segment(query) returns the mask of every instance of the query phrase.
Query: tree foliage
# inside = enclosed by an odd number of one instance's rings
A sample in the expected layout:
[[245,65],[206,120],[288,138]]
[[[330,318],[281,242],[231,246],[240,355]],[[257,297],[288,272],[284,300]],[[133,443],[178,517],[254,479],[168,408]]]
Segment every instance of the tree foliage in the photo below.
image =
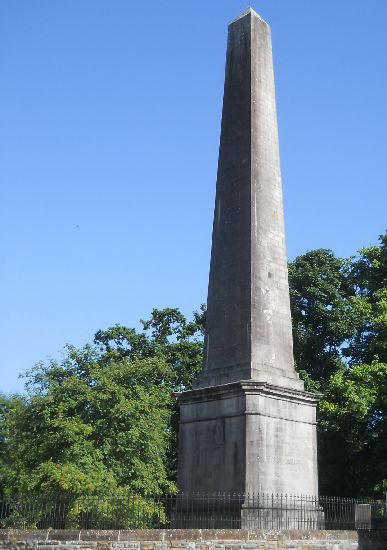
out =
[[323,399],[320,404],[320,417],[319,428],[320,432],[319,451],[320,477],[320,490],[324,493],[352,496],[368,496],[372,493],[381,494],[387,487],[387,426],[386,422],[387,406],[387,364],[375,360],[370,364],[357,365],[342,372],[337,372],[331,377]]
[[141,332],[118,325],[96,333],[94,343],[79,350],[70,345],[66,347],[61,361],[50,360],[47,364],[39,363],[26,374],[26,395],[3,397],[0,401],[0,483],[6,493],[39,491],[65,493],[96,493],[121,490],[147,495],[176,490],[173,482],[176,466],[176,405],[173,392],[189,386],[193,377],[201,365],[204,312],[202,308],[189,323],[177,309],[153,310],[150,319],[142,323],[145,331]]
[[296,258],[294,262],[289,264],[289,276],[294,347],[295,364],[308,385],[323,390],[328,382],[330,375],[345,368],[342,359],[341,347],[352,331],[348,313],[349,305],[348,298],[351,293],[351,289],[346,277],[348,267],[347,262],[334,256],[332,250],[318,249]]
[[349,278],[356,293],[352,306],[354,318],[357,326],[357,331],[349,346],[347,354],[351,364],[369,363],[376,357],[383,362],[387,362],[387,233],[380,236],[380,245],[361,249],[358,257],[353,260],[351,272]]
[[114,353],[100,353],[88,346],[81,351],[68,346],[62,362],[50,361],[48,365],[38,364],[27,376],[28,395],[10,397],[6,407],[6,442],[3,449],[2,482],[6,491],[21,493],[30,491],[84,493],[104,492],[119,487],[146,494],[173,489],[167,477],[165,462],[170,436],[168,429],[172,407],[170,389],[173,374],[164,361],[154,358],[129,360]]
[[309,252],[297,258],[289,267],[289,274],[295,355],[296,365],[305,381],[307,389],[323,391],[324,395],[319,408],[319,471],[320,491],[326,494],[355,496],[362,494],[381,494],[387,487],[386,439],[387,431],[387,399],[386,395],[387,371],[387,234],[380,236],[380,245],[362,249],[357,257],[344,260],[335,257],[331,251],[321,249]]

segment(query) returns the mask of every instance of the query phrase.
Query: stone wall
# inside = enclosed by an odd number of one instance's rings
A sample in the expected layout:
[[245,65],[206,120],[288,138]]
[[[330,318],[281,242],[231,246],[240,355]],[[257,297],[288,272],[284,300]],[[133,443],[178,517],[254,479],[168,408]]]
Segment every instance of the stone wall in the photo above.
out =
[[68,530],[26,531],[9,529],[0,531],[0,550],[171,550],[253,550],[268,549],[331,550],[387,550],[387,531],[366,531],[362,532],[350,531],[261,531],[250,532],[241,530],[158,530],[136,531],[90,531]]

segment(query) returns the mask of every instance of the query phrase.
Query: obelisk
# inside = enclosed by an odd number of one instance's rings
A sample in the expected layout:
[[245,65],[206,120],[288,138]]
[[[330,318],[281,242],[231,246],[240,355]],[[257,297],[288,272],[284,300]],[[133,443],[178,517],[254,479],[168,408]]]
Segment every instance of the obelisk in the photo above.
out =
[[207,307],[204,367],[194,384],[194,389],[179,396],[181,415],[179,438],[179,461],[178,482],[180,490],[260,493],[317,494],[316,421],[317,396],[306,391],[294,368],[280,165],[270,26],[250,8],[229,25],[223,105]]

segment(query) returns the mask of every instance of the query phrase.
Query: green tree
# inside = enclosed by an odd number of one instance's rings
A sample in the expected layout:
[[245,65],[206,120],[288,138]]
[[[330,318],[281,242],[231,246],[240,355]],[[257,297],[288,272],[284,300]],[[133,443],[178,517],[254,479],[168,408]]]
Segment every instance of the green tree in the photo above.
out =
[[5,442],[2,451],[1,477],[6,493],[24,493],[34,491],[65,493],[97,493],[120,489],[147,494],[173,490],[173,486],[168,479],[165,461],[170,437],[169,423],[172,407],[171,387],[174,376],[171,370],[161,358],[129,359],[112,352],[101,353],[89,345],[81,350],[68,346],[61,362],[51,361],[46,365],[38,364],[27,376],[27,395],[15,396],[8,401],[2,424]]
[[356,330],[346,353],[351,364],[370,363],[376,358],[383,362],[387,362],[387,233],[379,237],[380,245],[364,248],[359,251],[359,256],[353,259],[350,275],[350,281],[356,294],[352,302],[352,312],[353,320]]
[[308,389],[315,390],[319,389],[324,390],[331,375],[346,368],[342,358],[342,346],[352,333],[352,327],[349,312],[350,305],[349,298],[353,292],[348,281],[348,262],[334,256],[332,250],[318,249],[298,257],[289,264],[289,278],[295,362],[296,367],[305,381]]
[[380,236],[380,245],[366,248],[360,251],[359,256],[345,260],[335,257],[331,251],[319,249],[299,257],[289,265],[289,274],[295,359],[296,365],[306,384],[306,388],[312,391],[321,390],[325,394],[319,406],[318,445],[320,493],[350,496],[380,494],[386,483],[386,433],[387,403],[385,389],[386,385],[387,341],[387,236]]
[[[202,367],[203,361],[203,339],[205,323],[205,307],[203,304],[199,311],[193,312],[193,321],[188,321],[178,308],[153,309],[150,318],[142,322],[144,332],[139,333],[134,330],[117,325],[106,330],[97,332],[94,341],[102,353],[115,353],[119,356],[132,358],[160,357],[169,367],[173,374],[170,390],[176,392],[191,388],[193,380]],[[179,407],[175,399],[172,406],[170,425],[170,436],[166,464],[169,479],[175,481],[177,476],[177,461],[179,414]]]
[[26,395],[0,399],[0,480],[6,493],[35,491],[75,493],[91,493],[122,490],[145,494],[158,494],[175,489],[178,412],[173,392],[190,387],[195,373],[201,368],[203,331],[205,314],[203,306],[200,312],[195,312],[193,321],[187,321],[178,309],[153,310],[150,319],[143,322],[144,332],[117,325],[96,333],[93,346],[88,345],[79,350],[69,345],[65,349],[63,360],[37,364],[26,376]]
[[387,424],[386,420],[387,406],[387,364],[375,361],[370,364],[354,366],[342,372],[338,372],[331,376],[323,399],[320,403],[319,437],[319,453],[320,489],[321,493],[343,496],[368,496],[374,494],[381,496],[382,492],[387,489]]
[[205,308],[203,304],[198,312],[193,312],[193,321],[188,321],[178,308],[153,309],[149,320],[141,321],[145,332],[139,333],[132,329],[117,325],[104,331],[98,331],[95,336],[94,341],[102,353],[109,352],[114,352],[119,356],[131,358],[162,357],[172,370],[175,376],[173,390],[178,391],[191,388],[193,379],[202,367],[203,357],[203,340],[205,321]]

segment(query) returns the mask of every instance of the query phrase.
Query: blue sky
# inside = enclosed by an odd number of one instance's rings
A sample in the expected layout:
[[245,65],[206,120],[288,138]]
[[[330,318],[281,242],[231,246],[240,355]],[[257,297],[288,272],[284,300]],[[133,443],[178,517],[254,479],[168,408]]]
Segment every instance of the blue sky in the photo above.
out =
[[[18,375],[40,360],[57,355],[67,341],[79,346],[91,340],[96,330],[120,323],[135,327],[155,307],[180,307],[187,315],[206,299],[226,47],[227,25],[248,6],[239,0],[145,2],[86,0],[2,0],[0,7],[0,226],[2,257],[0,276],[0,390],[8,392],[23,389]],[[289,259],[316,247],[332,248],[340,256],[352,255],[362,246],[376,243],[378,235],[386,230],[387,178],[386,90],[387,86],[387,2],[383,0],[263,0],[251,5],[272,27],[288,251]]]

